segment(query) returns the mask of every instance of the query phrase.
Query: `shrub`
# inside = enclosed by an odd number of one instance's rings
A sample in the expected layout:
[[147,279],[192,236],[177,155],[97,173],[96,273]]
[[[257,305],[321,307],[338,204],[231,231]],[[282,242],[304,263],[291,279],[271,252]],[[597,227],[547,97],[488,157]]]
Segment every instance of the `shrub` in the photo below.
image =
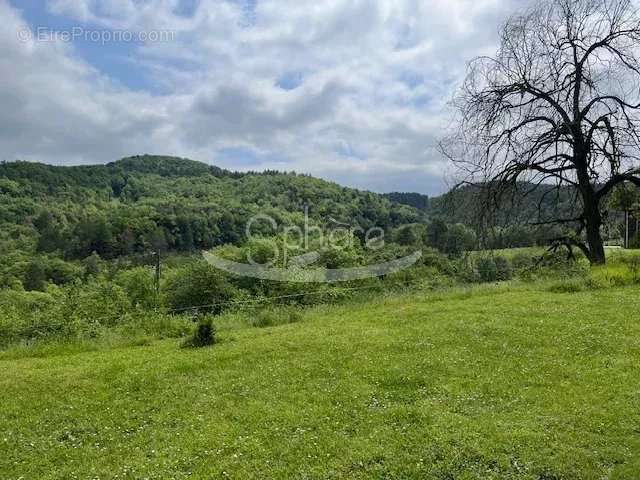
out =
[[414,245],[418,240],[418,236],[415,231],[414,227],[412,225],[408,225],[402,227],[396,231],[394,236],[396,241],[399,245],[404,246]]
[[36,311],[41,311],[52,307],[55,303],[55,298],[49,293],[33,291],[32,292],[11,290],[9,289],[2,289],[0,292],[0,311],[12,307],[14,307],[25,312]]
[[182,347],[185,348],[199,348],[213,345],[216,341],[215,337],[216,333],[211,317],[205,316],[200,318],[196,327],[192,335],[183,342]]
[[211,312],[215,314],[222,312],[229,303],[240,297],[240,290],[233,286],[223,274],[210,265],[204,262],[195,262],[172,273],[163,287],[164,298],[168,306],[173,310],[193,309]]
[[148,267],[137,267],[132,269],[122,271],[117,274],[115,278],[115,282],[124,289],[132,306],[145,309],[151,309],[157,306],[157,298],[155,288],[154,272]]
[[445,235],[444,247],[444,251],[451,256],[461,256],[465,251],[472,250],[476,247],[477,241],[476,235],[474,231],[461,223],[449,226]]
[[444,273],[450,275],[454,273],[454,267],[452,263],[445,255],[441,254],[438,250],[432,248],[428,248],[423,251],[422,258],[422,262],[425,267],[435,267],[439,272]]
[[512,257],[511,262],[512,267],[516,272],[520,272],[533,267],[536,264],[537,260],[532,254],[524,252],[518,252]]
[[486,282],[492,282],[497,280],[498,276],[497,267],[495,262],[492,257],[486,256],[488,257],[480,257],[476,262],[476,266],[479,277],[481,281]]
[[512,276],[512,272],[511,265],[505,257],[499,256],[493,257],[480,257],[476,262],[476,267],[481,281],[485,282],[504,281],[509,280]]
[[480,277],[477,270],[475,266],[469,257],[465,256],[460,258],[453,261],[452,262],[455,278],[460,281],[468,283],[472,283],[480,281]]
[[508,259],[502,256],[494,256],[495,267],[496,265],[497,280],[502,281],[510,280],[512,277],[512,268],[510,263]]

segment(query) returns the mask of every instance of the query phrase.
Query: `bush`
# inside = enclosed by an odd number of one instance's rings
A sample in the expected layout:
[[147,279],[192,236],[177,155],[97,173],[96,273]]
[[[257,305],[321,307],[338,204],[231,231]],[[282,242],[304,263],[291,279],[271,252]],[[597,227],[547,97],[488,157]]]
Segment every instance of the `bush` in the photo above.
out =
[[512,257],[511,262],[512,268],[517,272],[521,272],[528,269],[533,267],[537,263],[537,258],[531,254],[526,252],[518,252]]
[[506,281],[512,279],[512,268],[510,263],[508,259],[502,256],[495,256],[494,261],[496,266],[497,280],[500,281]]
[[444,252],[452,256],[460,256],[466,251],[472,250],[476,247],[477,239],[475,232],[470,228],[460,223],[448,226],[445,236],[443,248]]
[[469,283],[474,283],[480,281],[480,277],[478,272],[474,264],[468,256],[465,256],[453,261],[452,262],[453,269],[454,273],[456,279],[462,282]]
[[222,273],[203,261],[193,263],[172,273],[163,287],[164,296],[167,306],[174,310],[186,310],[191,309],[205,311],[215,314],[221,313],[233,301],[240,298],[240,290],[233,286]]
[[216,341],[215,337],[216,333],[215,328],[210,317],[204,315],[199,321],[192,335],[183,342],[182,347],[185,348],[199,348],[213,345]]
[[492,282],[497,280],[498,276],[496,264],[492,257],[486,256],[488,257],[480,257],[476,262],[476,266],[479,277],[482,282]]
[[480,281],[485,282],[495,282],[498,278],[498,274],[497,267],[495,261],[493,257],[488,256],[486,257],[482,257],[476,260],[476,266],[478,274]]
[[480,257],[476,262],[476,266],[480,280],[484,282],[505,281],[511,279],[512,275],[512,270],[510,262],[505,257],[499,256],[487,256],[485,257]]
[[55,302],[55,298],[49,293],[34,291],[29,292],[25,291],[19,291],[6,289],[2,289],[0,292],[0,311],[13,307],[26,312],[40,311],[54,307]]
[[454,273],[454,267],[449,259],[445,255],[441,254],[437,249],[428,248],[423,251],[422,258],[422,262],[425,267],[432,267],[436,268],[439,272],[450,275]]
[[411,224],[406,226],[402,227],[395,232],[395,240],[399,245],[404,246],[414,245],[418,241],[419,237]]
[[132,306],[137,308],[152,309],[157,306],[157,297],[155,289],[155,283],[154,272],[148,267],[137,267],[132,269],[121,271],[115,277],[115,282],[124,289]]

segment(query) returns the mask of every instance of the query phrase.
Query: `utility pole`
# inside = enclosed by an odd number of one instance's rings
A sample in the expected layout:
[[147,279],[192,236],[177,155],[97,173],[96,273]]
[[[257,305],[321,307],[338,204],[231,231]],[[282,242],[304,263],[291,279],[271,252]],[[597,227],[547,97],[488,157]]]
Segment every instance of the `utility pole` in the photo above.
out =
[[629,211],[625,209],[625,241],[624,243],[625,249],[629,249],[630,244],[629,239]]
[[155,286],[156,296],[159,300],[160,288],[160,278],[161,274],[160,255],[160,250],[158,250],[152,253],[155,255]]

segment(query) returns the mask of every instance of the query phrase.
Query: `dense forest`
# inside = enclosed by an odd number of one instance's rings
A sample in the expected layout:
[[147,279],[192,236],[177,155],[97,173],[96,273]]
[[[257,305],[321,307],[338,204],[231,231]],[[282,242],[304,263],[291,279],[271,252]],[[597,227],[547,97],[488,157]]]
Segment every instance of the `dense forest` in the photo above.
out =
[[239,174],[189,160],[166,157],[140,156],[125,159],[103,166],[58,167],[24,162],[0,164],[0,192],[4,206],[0,214],[4,242],[21,249],[26,247],[39,252],[59,252],[65,259],[82,259],[94,252],[104,258],[113,258],[154,250],[189,251],[242,242],[247,220],[258,213],[269,215],[281,223],[299,224],[306,208],[314,222],[325,222],[330,219],[367,228],[375,225],[385,229],[422,221],[422,215],[413,209],[390,202],[375,194],[346,188],[307,176],[274,172]]

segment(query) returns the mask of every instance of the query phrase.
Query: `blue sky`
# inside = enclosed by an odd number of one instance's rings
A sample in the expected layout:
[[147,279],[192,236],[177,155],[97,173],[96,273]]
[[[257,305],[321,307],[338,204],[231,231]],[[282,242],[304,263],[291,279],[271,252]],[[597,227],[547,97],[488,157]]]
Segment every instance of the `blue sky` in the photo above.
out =
[[463,77],[466,62],[474,56],[495,51],[499,24],[520,4],[515,0],[343,0],[311,1],[267,0],[0,0],[0,14],[5,24],[0,55],[0,99],[6,107],[0,115],[0,151],[4,160],[23,159],[56,164],[103,163],[138,153],[178,155],[237,170],[281,169],[305,172],[347,185],[377,191],[417,191],[436,195],[447,188],[448,165],[435,148],[452,115],[446,104]]

